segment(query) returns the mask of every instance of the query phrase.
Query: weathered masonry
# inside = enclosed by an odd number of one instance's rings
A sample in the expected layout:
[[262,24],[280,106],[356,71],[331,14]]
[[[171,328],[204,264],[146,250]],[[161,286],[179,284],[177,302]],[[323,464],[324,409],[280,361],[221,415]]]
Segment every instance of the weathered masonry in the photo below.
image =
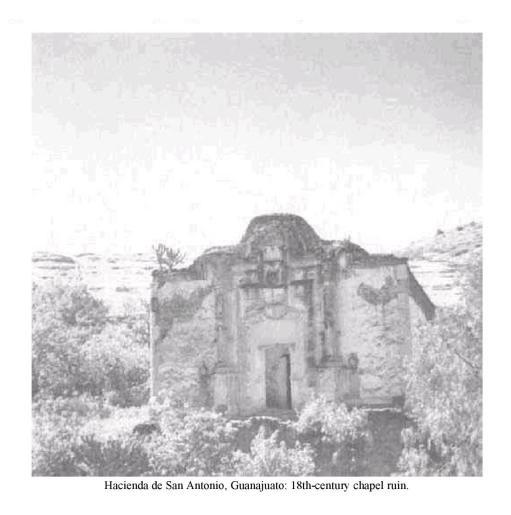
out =
[[411,326],[417,318],[430,319],[434,313],[433,305],[409,269],[406,259],[388,255],[370,254],[351,241],[324,241],[307,222],[298,216],[287,214],[258,216],[251,221],[240,243],[233,246],[212,248],[199,257],[190,267],[166,273],[154,272],[151,303],[152,390],[154,395],[180,395],[178,384],[183,385],[183,393],[195,395],[198,402],[224,410],[233,415],[253,414],[298,408],[314,393],[353,404],[383,406],[401,402],[403,394],[402,361],[411,350]]

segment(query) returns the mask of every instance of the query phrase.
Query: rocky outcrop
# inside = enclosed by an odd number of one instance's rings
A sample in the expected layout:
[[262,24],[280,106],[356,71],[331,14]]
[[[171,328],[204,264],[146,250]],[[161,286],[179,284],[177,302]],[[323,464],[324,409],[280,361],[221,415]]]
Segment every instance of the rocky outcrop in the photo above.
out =
[[151,279],[151,271],[155,268],[156,263],[153,255],[149,253],[117,254],[101,255],[87,252],[71,256],[67,256],[46,252],[35,252],[32,257],[32,272],[33,280],[36,284],[47,281],[56,280],[68,281],[74,279],[83,281],[89,288],[93,294],[105,302],[110,309],[112,315],[124,315],[128,309],[143,310],[143,306],[149,298]]
[[445,306],[452,305],[458,302],[460,293],[458,282],[462,276],[468,264],[481,257],[482,253],[482,223],[472,222],[465,225],[461,225],[449,230],[438,230],[434,236],[413,243],[398,253],[403,256],[408,256],[410,269],[434,303],[439,306]]

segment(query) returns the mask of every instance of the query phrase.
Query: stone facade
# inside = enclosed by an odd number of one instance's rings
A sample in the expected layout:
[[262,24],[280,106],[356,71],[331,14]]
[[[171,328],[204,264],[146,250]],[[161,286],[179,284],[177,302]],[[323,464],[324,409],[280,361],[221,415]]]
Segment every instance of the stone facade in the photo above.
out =
[[411,350],[411,324],[418,318],[432,318],[435,308],[409,270],[406,259],[387,255],[372,255],[350,241],[324,241],[301,217],[285,214],[259,216],[251,221],[240,243],[234,246],[213,248],[203,254],[188,268],[167,273],[155,272],[152,285],[151,314],[152,388],[153,395],[179,394],[174,391],[179,380],[202,403],[235,415],[245,415],[297,409],[313,394],[322,393],[329,398],[359,405],[383,406],[400,402],[403,395],[402,361]]

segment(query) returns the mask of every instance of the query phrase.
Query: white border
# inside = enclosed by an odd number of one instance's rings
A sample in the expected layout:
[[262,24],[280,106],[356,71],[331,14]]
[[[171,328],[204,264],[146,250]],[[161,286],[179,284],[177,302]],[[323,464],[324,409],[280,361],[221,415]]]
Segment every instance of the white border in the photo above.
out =
[[[3,468],[8,483],[2,481],[2,504],[9,512],[90,514],[93,508],[102,513],[173,513],[203,511],[259,512],[266,508],[272,512],[298,510],[305,513],[360,511],[418,513],[445,512],[479,513],[484,510],[505,511],[509,448],[507,417],[507,399],[510,356],[508,283],[509,230],[505,222],[509,220],[509,133],[510,93],[508,18],[500,2],[440,1],[276,2],[185,2],[111,2],[94,0],[86,2],[12,2],[3,18],[4,81],[8,87],[2,96],[7,114],[7,130],[3,140],[8,158],[2,170],[2,219],[3,223],[2,282],[3,355],[2,392],[4,398],[2,424]],[[30,320],[31,246],[29,180],[30,158],[30,40],[32,32],[132,32],[359,32],[484,32],[484,163],[485,325],[484,478],[413,478],[408,480],[409,491],[390,494],[351,495],[330,493],[244,494],[209,493],[204,495],[134,492],[104,492],[102,478],[31,478],[30,473]]]

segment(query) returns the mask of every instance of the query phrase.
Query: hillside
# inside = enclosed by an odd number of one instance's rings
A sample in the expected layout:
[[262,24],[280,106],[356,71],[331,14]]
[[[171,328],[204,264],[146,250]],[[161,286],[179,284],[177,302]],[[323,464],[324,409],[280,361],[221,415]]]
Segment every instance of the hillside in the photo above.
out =
[[97,297],[105,301],[110,308],[113,315],[122,315],[128,306],[131,310],[142,311],[144,304],[148,301],[151,278],[151,271],[157,266],[153,254],[146,253],[99,255],[92,253],[83,253],[71,256],[65,256],[44,252],[34,252],[32,259],[32,269],[33,281],[36,283],[50,279],[56,279],[67,280],[73,278],[80,278]]
[[435,236],[414,242],[397,254],[409,258],[409,266],[426,292],[437,306],[451,305],[457,302],[459,290],[456,284],[468,263],[480,256],[482,252],[482,223],[472,222],[466,225],[462,225],[450,230],[438,230]]

